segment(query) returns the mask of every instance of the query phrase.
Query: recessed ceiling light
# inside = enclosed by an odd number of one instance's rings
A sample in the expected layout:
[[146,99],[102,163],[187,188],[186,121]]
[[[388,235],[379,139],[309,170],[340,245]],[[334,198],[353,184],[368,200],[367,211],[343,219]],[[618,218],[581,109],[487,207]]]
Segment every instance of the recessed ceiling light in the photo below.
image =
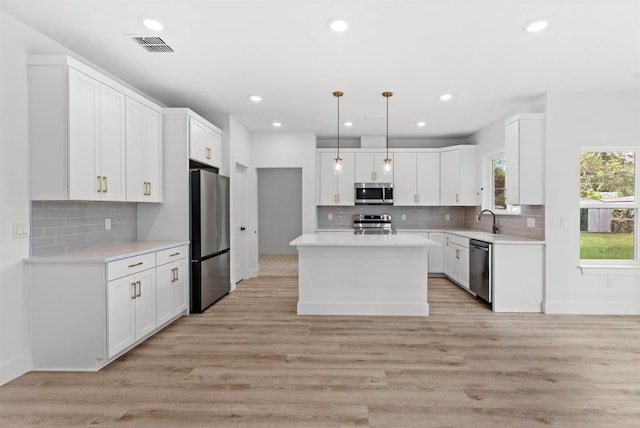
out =
[[340,18],[332,18],[329,22],[329,26],[332,31],[337,32],[343,32],[347,30],[349,26],[349,25],[344,19]]
[[258,95],[251,95],[250,94],[249,99],[254,102],[258,102],[262,101],[262,97],[261,97]]
[[420,122],[416,122],[416,126],[420,127],[424,127],[426,126],[426,122],[422,121],[418,121]]
[[351,127],[353,126],[353,122],[344,122],[344,126],[347,127]]
[[282,123],[280,122],[274,122],[271,124],[275,127],[277,127],[277,128],[282,126]]
[[526,24],[525,29],[526,31],[530,33],[534,33],[539,32],[543,30],[548,26],[548,22],[546,19],[538,18]]
[[161,31],[164,29],[164,25],[160,22],[150,17],[143,16],[140,19],[143,25],[149,29],[155,31]]
[[441,101],[449,101],[453,98],[452,94],[443,94],[439,97]]

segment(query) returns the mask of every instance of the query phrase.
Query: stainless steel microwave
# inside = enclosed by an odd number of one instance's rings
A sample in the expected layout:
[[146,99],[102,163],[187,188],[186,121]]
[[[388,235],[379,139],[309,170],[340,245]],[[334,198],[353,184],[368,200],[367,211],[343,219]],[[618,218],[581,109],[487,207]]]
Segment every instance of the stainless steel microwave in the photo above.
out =
[[355,204],[393,204],[393,188],[391,184],[387,183],[355,183]]

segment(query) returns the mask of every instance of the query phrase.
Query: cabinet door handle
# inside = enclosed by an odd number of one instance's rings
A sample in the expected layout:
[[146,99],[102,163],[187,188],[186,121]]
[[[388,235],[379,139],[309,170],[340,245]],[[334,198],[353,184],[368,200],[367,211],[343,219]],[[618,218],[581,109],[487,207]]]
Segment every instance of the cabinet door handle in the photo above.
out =
[[151,182],[147,182],[148,187],[148,191],[147,195],[151,196],[152,191],[151,190]]
[[136,297],[137,299],[137,297],[141,297],[141,283],[140,281],[136,281],[137,287],[138,287],[138,291]]
[[456,194],[456,202],[459,202],[459,194]]
[[102,193],[103,192],[102,187],[102,178],[101,176],[97,176],[98,184],[98,188],[97,192],[100,193]]
[[132,294],[131,298],[132,300],[136,299],[136,282],[132,282],[131,284],[132,288]]
[[460,250],[458,249],[456,249],[456,259],[459,259],[460,257]]
[[173,269],[174,271],[174,278],[173,282],[177,282],[179,279],[179,274],[178,269],[177,267]]
[[129,268],[132,268],[138,266],[143,265],[143,262],[139,262],[134,264],[128,265]]
[[108,178],[105,176],[101,177],[103,178],[104,184],[104,188],[103,193],[107,193],[108,191]]
[[175,252],[177,253],[170,254],[169,257],[173,257],[178,255],[181,253],[179,252]]
[[206,157],[207,159],[211,159],[211,148],[209,147],[206,148],[207,153]]

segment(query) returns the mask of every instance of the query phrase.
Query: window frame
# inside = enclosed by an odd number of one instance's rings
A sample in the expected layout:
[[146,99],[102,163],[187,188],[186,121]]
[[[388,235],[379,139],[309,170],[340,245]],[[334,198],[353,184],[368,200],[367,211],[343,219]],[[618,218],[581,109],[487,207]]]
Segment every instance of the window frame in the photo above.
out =
[[[634,202],[608,202],[605,208],[600,202],[582,201],[578,192],[578,213],[582,208],[591,209],[603,208],[610,209],[634,209],[634,255],[633,259],[580,259],[579,266],[583,274],[616,274],[612,271],[605,270],[608,268],[613,269],[628,268],[635,270],[640,269],[640,221],[639,217],[640,211],[640,199],[638,195],[640,188],[640,164],[639,160],[640,150],[637,146],[580,146],[578,156],[578,189],[580,185],[580,159],[583,152],[634,152]],[[580,252],[580,238],[578,241],[578,256]],[[636,274],[640,273],[640,270],[633,273]],[[623,275],[624,272],[617,272]]]
[[483,168],[484,174],[484,182],[487,183],[483,189],[482,209],[490,209],[497,215],[521,215],[521,207],[518,205],[507,205],[507,209],[497,209],[495,206],[495,188],[493,166],[493,161],[504,156],[505,160],[505,172],[508,167],[508,164],[506,160],[506,149],[502,149],[484,156]]

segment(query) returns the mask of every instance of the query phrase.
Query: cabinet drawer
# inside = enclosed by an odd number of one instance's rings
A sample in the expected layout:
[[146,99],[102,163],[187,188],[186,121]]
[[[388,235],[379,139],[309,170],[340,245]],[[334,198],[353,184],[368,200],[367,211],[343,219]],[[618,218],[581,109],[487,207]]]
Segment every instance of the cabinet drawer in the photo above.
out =
[[447,239],[448,237],[448,242],[462,247],[467,248],[469,247],[469,239],[465,237],[463,237],[456,235],[450,234],[446,234]]
[[155,267],[156,263],[156,252],[145,254],[116,261],[107,264],[107,281],[109,281],[128,275],[134,274],[141,271]]
[[189,248],[188,244],[183,246],[175,247],[160,251],[157,252],[157,265],[159,266],[171,262],[185,258],[189,256]]

